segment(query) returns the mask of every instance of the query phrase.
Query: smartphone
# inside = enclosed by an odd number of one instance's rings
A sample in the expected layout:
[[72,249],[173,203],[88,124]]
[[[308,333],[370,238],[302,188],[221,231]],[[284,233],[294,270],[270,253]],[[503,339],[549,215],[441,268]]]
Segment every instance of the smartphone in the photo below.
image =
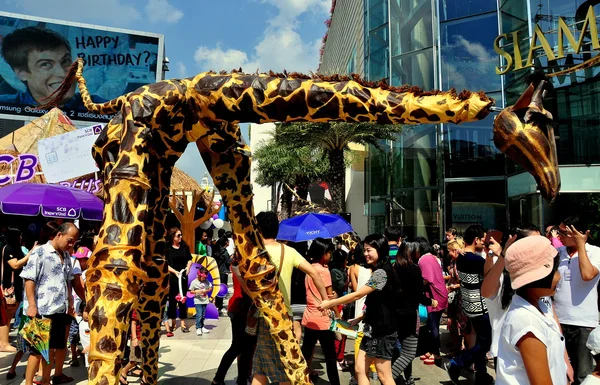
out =
[[484,243],[486,247],[490,244],[490,238],[492,237],[499,243],[501,243],[503,239],[503,232],[496,230],[491,229],[487,231],[486,236]]

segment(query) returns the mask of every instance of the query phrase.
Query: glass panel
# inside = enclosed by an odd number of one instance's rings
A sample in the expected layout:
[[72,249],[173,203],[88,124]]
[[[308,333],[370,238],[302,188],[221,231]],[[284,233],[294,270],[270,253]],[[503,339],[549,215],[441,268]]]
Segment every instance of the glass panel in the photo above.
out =
[[387,207],[385,199],[372,199],[370,203],[371,209],[369,220],[369,233],[371,234],[375,233],[379,234],[383,234],[386,227],[386,217]]
[[393,202],[390,205],[390,214],[392,223],[401,226],[405,235],[411,240],[418,236],[422,236],[432,242],[440,240],[440,232],[438,194],[438,190],[400,190],[395,193]]
[[444,141],[443,145],[445,173],[445,178],[474,177],[504,175],[504,157],[496,147],[493,142],[493,132],[492,126],[495,116],[489,116],[481,121],[470,123],[466,123],[459,125],[444,125]]
[[[474,15],[496,10],[497,4],[497,0],[439,0],[440,8],[440,21],[444,21],[457,18]],[[522,1],[524,0],[517,0]]]
[[446,228],[451,226],[456,228],[460,231],[464,231],[467,227],[473,224],[482,224],[485,228],[506,229],[506,218],[505,195],[505,180],[499,181],[455,182],[446,184]]
[[368,11],[369,15],[368,20],[370,28],[369,29],[377,28],[379,25],[387,24],[388,20],[388,13],[387,0],[367,0],[368,6]]
[[393,144],[392,173],[392,185],[394,190],[406,188],[438,186],[437,175],[436,148],[437,137],[435,125],[421,125],[419,126],[404,126],[404,130]]
[[496,13],[441,24],[442,89],[455,88],[459,90],[466,89],[490,91],[501,91],[501,78],[495,74],[495,69],[499,62],[498,56],[494,51],[492,42],[498,34]]
[[409,52],[426,48],[433,46],[432,15],[431,0],[417,0],[411,1],[391,0],[390,5],[390,26],[391,30],[392,56],[403,54]]
[[415,53],[403,55],[392,58],[392,72],[391,85],[396,86],[407,84],[420,87],[425,90],[432,90],[434,86],[433,48]]
[[369,33],[369,41],[368,66],[369,70],[367,76],[370,81],[377,81],[388,77],[389,59],[388,53],[389,51],[389,45],[387,40],[388,36],[388,30],[387,25],[375,30]]
[[545,228],[543,223],[541,206],[543,203],[540,194],[532,194],[530,195],[509,199],[510,227],[511,229],[521,224],[534,224],[541,229]]
[[389,145],[384,141],[380,141],[379,148],[369,144],[366,173],[367,189],[369,196],[383,196],[388,194],[388,177],[390,168],[389,163]]

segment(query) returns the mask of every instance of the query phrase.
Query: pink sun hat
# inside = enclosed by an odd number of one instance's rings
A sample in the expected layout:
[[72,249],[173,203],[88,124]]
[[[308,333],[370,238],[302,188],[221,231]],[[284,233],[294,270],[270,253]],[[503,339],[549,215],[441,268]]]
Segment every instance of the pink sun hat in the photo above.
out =
[[526,237],[517,241],[507,249],[505,260],[505,267],[510,275],[512,288],[517,289],[531,283],[546,277],[552,272],[554,265],[554,259],[558,252],[551,244],[550,240],[540,235]]
[[86,247],[79,247],[73,256],[77,259],[81,259],[88,258],[91,256],[92,252]]

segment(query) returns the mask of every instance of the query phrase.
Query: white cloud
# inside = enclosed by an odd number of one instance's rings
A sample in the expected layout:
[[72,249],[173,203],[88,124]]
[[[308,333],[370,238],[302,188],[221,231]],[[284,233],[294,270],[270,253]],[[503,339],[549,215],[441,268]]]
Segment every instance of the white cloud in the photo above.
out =
[[175,23],[179,21],[183,16],[183,12],[176,8],[167,1],[169,0],[149,0],[145,8],[146,16],[150,22],[158,22]]
[[176,72],[176,76],[180,78],[184,78],[188,76],[187,73],[187,68],[185,64],[181,61],[179,61],[175,63]]
[[61,20],[89,22],[103,22],[109,25],[127,25],[135,28],[134,23],[144,18],[150,22],[171,23],[176,23],[183,17],[183,13],[172,5],[166,0],[148,0],[143,15],[130,0],[63,0],[59,2],[46,0],[21,0],[16,3],[24,12]]
[[45,17],[71,21],[75,21],[98,20],[108,22],[113,25],[131,24],[130,23],[141,19],[141,14],[135,7],[124,3],[120,0],[64,0],[60,2],[60,7],[55,1],[41,0],[21,0],[16,4],[26,13],[41,15]]
[[278,13],[267,25],[261,41],[255,46],[253,52],[247,52],[236,49],[223,49],[219,43],[213,48],[206,46],[199,46],[194,55],[194,59],[199,65],[201,70],[229,70],[241,67],[247,72],[252,73],[256,71],[265,72],[269,70],[280,72],[284,70],[301,72],[316,71],[319,61],[319,51],[321,43],[321,38],[314,41],[304,41],[298,31],[298,18],[305,13],[314,12],[325,20],[331,5],[331,0],[260,0],[264,3],[277,7]]
[[456,46],[464,49],[471,55],[477,58],[481,62],[495,62],[498,60],[496,54],[495,56],[493,50],[488,50],[485,46],[480,43],[470,41],[466,39],[460,35],[456,35],[455,38],[457,43]]
[[194,60],[201,65],[204,70],[215,70],[213,71],[229,70],[248,65],[248,58],[246,53],[239,50],[231,49],[223,50],[219,43],[215,48],[211,48],[204,46],[198,47],[194,55]]

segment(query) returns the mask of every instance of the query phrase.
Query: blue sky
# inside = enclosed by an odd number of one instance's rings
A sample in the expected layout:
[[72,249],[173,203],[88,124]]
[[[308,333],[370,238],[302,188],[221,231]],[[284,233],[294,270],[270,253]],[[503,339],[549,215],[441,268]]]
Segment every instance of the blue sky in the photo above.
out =
[[[331,0],[102,0],[0,0],[2,11],[97,25],[151,32],[165,35],[166,53],[170,61],[167,77],[187,77],[210,69],[218,71],[242,67],[247,72],[275,70],[279,72],[283,70],[305,72],[317,70],[321,40],[326,30],[324,22],[329,16]],[[201,161],[195,145],[190,145],[177,165],[199,181],[206,171]]]

